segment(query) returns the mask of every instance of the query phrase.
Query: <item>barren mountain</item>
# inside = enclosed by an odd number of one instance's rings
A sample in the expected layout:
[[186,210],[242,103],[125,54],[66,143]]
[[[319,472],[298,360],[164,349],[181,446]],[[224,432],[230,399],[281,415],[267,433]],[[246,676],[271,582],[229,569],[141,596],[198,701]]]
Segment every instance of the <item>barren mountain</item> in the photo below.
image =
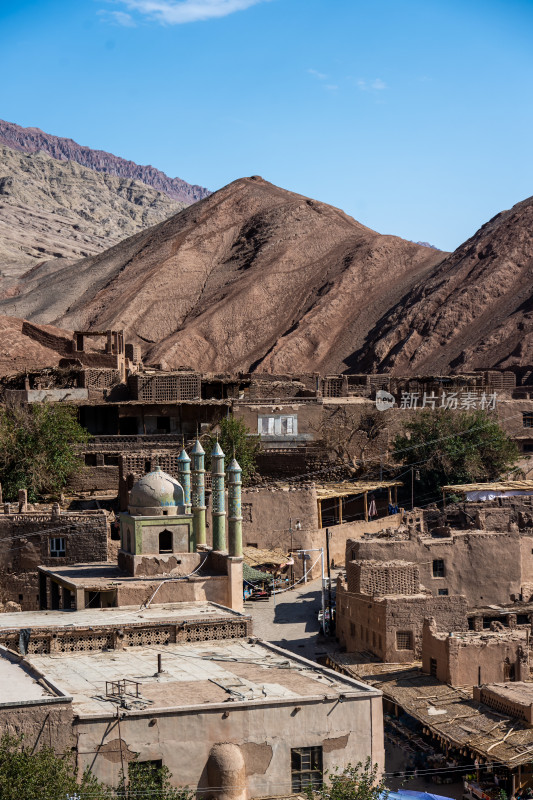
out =
[[427,275],[374,325],[361,349],[354,355],[353,362],[360,369],[391,372],[398,375],[430,373],[445,374],[451,371],[466,371],[478,368],[524,366],[533,364],[533,197],[496,216]]
[[21,371],[23,369],[31,370],[57,366],[60,360],[68,351],[72,332],[58,329],[52,326],[41,326],[31,324],[21,319],[13,317],[0,316],[0,376]]
[[24,128],[9,122],[0,120],[0,143],[14,149],[28,153],[43,152],[60,161],[73,161],[92,170],[123,178],[139,181],[156,190],[167,194],[170,198],[189,205],[209,195],[210,191],[202,187],[190,184],[179,178],[170,178],[165,174],[151,166],[142,166],[106,152],[79,145],[71,139],[53,136],[45,133],[37,128]]
[[186,206],[139,182],[96,172],[71,161],[58,161],[43,153],[25,154],[0,145],[0,275],[2,292],[8,291],[11,278],[50,258],[65,258],[74,260],[100,252],[115,243],[168,217]]
[[141,342],[147,360],[152,363],[165,362],[169,367],[189,366],[208,371],[256,370],[274,372],[303,371],[339,372],[345,369],[352,353],[362,345],[369,329],[444,256],[438,251],[370,230],[335,208],[279,188],[257,177],[238,180],[169,219],[118,244],[106,252],[61,269],[50,263],[34,268],[17,287],[18,297],[3,299],[0,311],[69,328],[125,328],[127,339]]

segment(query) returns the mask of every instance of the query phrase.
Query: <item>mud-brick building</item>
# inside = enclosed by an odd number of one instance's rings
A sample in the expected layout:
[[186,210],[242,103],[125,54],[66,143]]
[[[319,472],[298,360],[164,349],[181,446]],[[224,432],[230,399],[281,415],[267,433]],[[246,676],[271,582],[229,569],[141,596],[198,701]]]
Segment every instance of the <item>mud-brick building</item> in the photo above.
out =
[[485,630],[481,632],[465,631],[438,631],[436,620],[428,618],[424,621],[422,644],[422,671],[451,686],[473,686],[488,683],[526,681],[530,680],[530,654],[529,645],[530,629]]
[[434,596],[424,591],[420,584],[420,572],[417,564],[403,561],[352,561],[347,562],[347,578],[338,580],[336,601],[337,617],[337,634],[341,643],[348,652],[369,652],[383,661],[397,663],[408,663],[420,658],[424,620],[428,617],[434,618],[441,630],[467,630],[467,604],[464,596]]
[[45,587],[37,567],[44,565],[55,568],[73,565],[87,561],[106,563],[108,556],[108,522],[106,512],[100,511],[79,513],[62,511],[57,504],[47,511],[25,511],[13,514],[9,513],[0,514],[0,602],[12,601],[17,603],[25,610],[39,609],[43,601]]
[[[425,589],[434,596],[465,595],[469,608],[491,604],[504,604],[522,599],[527,602],[531,597],[533,582],[533,527],[520,528],[512,520],[513,511],[498,509],[499,526],[496,530],[496,518],[486,521],[487,528],[476,528],[475,508],[466,511],[472,528],[454,529],[448,525],[435,527],[431,530],[417,530],[411,526],[400,530],[385,531],[356,540],[347,540],[345,562],[374,560],[381,561],[401,560],[419,564],[420,580]],[[502,523],[500,511],[506,519]]]
[[[39,743],[45,731],[46,743],[60,752],[73,750],[79,772],[89,766],[99,780],[117,785],[121,769],[127,770],[132,761],[167,766],[174,786],[184,786],[223,800],[299,795],[307,786],[320,785],[323,771],[370,759],[382,771],[384,763],[382,692],[249,635],[249,617],[203,603],[177,606],[86,611],[3,615],[0,640],[14,638],[14,626],[22,624],[32,631],[23,656],[0,648],[0,720],[8,708],[14,732],[24,733],[29,747]],[[52,726],[46,725],[47,714],[54,713]]]
[[241,469],[234,458],[228,468],[228,514],[226,538],[226,507],[224,454],[217,443],[211,454],[212,468],[211,548],[207,543],[204,458],[205,453],[198,439],[191,453],[193,462],[183,449],[180,458],[180,476],[184,485],[158,468],[138,480],[130,490],[128,510],[120,516],[120,544],[117,563],[99,564],[91,561],[71,567],[39,567],[42,586],[41,607],[49,609],[127,606],[135,603],[144,604],[157,595],[158,602],[211,601],[242,611],[243,601],[242,516],[241,511]]

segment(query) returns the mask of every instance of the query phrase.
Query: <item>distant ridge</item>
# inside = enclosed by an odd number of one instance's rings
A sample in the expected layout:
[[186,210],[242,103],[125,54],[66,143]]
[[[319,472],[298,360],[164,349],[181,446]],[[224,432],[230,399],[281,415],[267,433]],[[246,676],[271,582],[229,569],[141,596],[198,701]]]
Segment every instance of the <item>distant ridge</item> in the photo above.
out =
[[63,161],[72,161],[96,171],[123,178],[130,178],[141,182],[167,195],[171,198],[185,203],[189,205],[210,195],[209,189],[190,184],[179,178],[171,178],[161,171],[151,166],[143,166],[101,150],[96,150],[80,145],[71,139],[54,136],[32,127],[26,128],[0,119],[0,143],[17,150],[28,153],[43,152],[55,159]]

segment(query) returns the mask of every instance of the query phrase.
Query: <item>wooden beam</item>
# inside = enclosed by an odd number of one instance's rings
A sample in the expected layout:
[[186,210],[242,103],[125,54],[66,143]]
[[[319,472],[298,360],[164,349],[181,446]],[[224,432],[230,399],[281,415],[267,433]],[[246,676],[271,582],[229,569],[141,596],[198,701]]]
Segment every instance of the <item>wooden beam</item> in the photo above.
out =
[[321,499],[317,500],[318,520],[318,525],[319,529],[322,529],[323,525],[322,524],[322,516],[321,503]]
[[391,487],[388,487],[388,503],[390,506],[392,502]]
[[343,511],[342,506],[343,500],[342,496],[338,498],[338,508],[339,524],[343,524]]
[[364,492],[364,507],[365,521],[368,522],[368,492]]

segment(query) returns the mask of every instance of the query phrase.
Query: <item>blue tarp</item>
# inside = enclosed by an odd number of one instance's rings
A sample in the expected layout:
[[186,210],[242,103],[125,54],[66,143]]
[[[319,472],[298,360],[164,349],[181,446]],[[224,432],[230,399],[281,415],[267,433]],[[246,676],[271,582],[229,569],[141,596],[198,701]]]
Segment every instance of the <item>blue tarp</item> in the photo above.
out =
[[419,791],[400,790],[396,791],[388,791],[388,800],[452,800],[452,798],[435,794]]

